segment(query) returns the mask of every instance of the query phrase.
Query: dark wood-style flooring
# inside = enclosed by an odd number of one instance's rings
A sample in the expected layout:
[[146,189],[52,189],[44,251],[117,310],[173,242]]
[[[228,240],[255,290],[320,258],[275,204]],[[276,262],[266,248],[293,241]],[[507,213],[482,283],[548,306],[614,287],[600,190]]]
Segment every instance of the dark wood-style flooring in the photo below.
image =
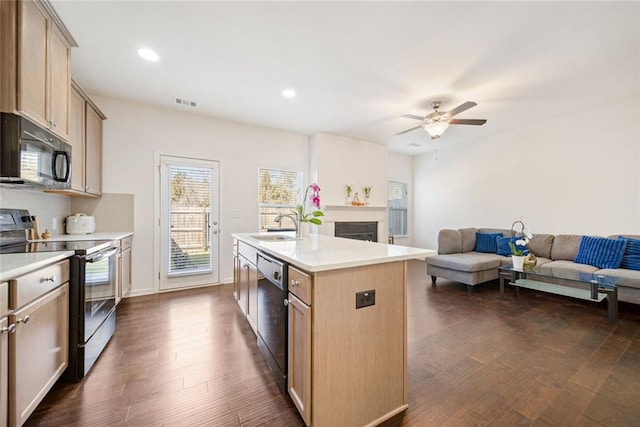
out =
[[[387,422],[386,426],[461,426],[468,425],[523,426],[640,426],[640,313],[637,306],[621,305],[619,322],[612,326],[607,323],[605,306],[522,290],[517,300],[509,289],[504,302],[499,300],[497,282],[478,287],[470,294],[463,285],[439,280],[437,288],[432,288],[422,262],[412,261],[409,268],[408,319],[408,378],[409,410]],[[57,384],[26,424],[36,426],[298,426],[303,424],[290,400],[279,392],[256,346],[256,339],[233,299],[231,285],[126,299],[118,308],[117,332],[89,376],[77,384]]]

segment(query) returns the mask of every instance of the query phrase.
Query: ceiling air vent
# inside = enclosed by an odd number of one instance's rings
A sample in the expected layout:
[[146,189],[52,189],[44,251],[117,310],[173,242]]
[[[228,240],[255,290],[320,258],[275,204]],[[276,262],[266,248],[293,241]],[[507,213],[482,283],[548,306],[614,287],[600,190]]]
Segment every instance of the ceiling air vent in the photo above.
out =
[[415,147],[423,147],[425,144],[420,143],[416,142],[412,142],[408,145]]
[[180,98],[176,97],[175,100],[176,103],[182,105],[184,105],[195,108],[197,105],[195,101],[190,101],[183,98]]

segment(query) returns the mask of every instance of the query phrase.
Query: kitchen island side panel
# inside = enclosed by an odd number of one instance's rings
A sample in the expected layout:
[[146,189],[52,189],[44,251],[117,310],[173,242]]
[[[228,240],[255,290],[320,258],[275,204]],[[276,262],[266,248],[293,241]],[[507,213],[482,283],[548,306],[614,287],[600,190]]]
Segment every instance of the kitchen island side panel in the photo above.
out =
[[[314,273],[314,278],[312,360],[312,425],[316,427],[349,425],[361,426],[384,420],[406,409],[406,326],[405,261],[394,262]],[[356,292],[375,290],[375,305],[356,309]]]

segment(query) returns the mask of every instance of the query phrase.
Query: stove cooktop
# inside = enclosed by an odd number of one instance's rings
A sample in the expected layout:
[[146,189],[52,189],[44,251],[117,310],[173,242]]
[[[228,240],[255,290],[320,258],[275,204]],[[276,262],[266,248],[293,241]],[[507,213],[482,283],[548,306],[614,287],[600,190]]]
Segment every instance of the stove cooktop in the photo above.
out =
[[0,247],[0,254],[20,253],[43,252],[70,251],[75,251],[77,255],[89,254],[109,245],[112,241],[98,240],[82,241],[62,241],[40,242],[26,242]]

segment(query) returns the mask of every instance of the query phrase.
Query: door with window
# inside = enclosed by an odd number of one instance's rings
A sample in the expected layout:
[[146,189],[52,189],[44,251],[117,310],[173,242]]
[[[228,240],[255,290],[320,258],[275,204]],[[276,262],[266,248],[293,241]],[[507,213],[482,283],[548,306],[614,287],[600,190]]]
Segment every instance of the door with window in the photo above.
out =
[[168,156],[160,156],[160,213],[159,217],[160,237],[160,290],[165,290],[219,283],[219,163],[215,161]]

